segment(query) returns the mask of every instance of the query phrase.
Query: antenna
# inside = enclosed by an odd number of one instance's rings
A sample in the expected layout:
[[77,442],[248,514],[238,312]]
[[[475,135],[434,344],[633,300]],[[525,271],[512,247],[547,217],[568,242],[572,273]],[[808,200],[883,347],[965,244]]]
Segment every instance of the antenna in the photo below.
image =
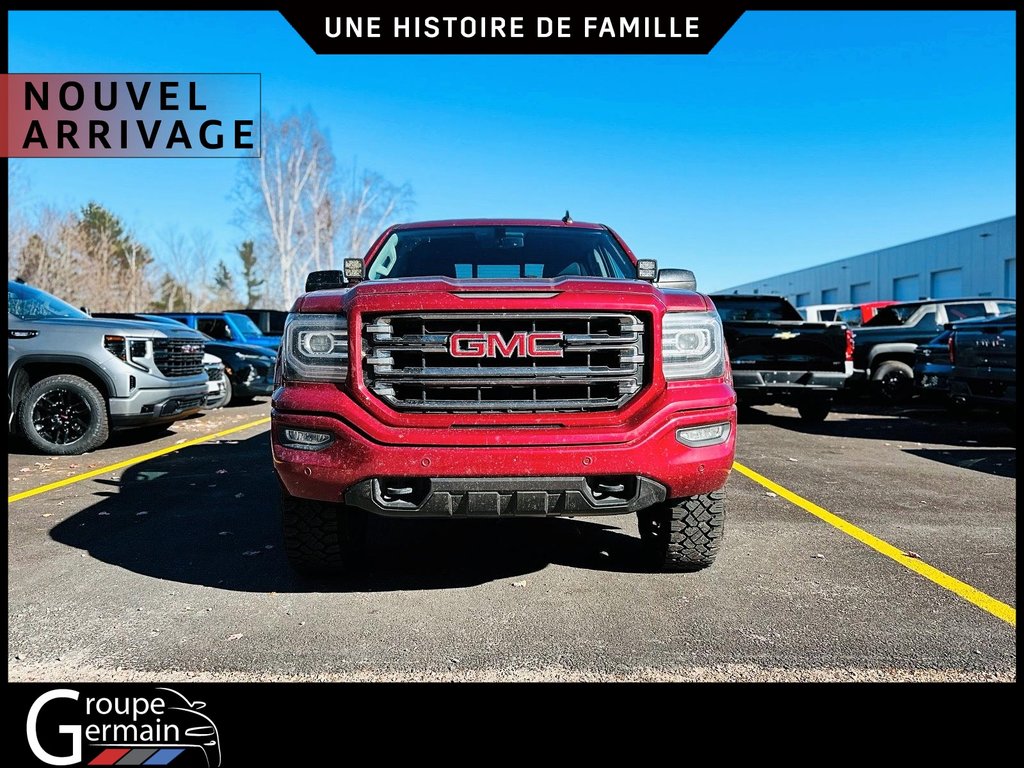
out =
[[565,214],[561,221],[566,224],[572,224],[573,220],[568,210],[566,210]]

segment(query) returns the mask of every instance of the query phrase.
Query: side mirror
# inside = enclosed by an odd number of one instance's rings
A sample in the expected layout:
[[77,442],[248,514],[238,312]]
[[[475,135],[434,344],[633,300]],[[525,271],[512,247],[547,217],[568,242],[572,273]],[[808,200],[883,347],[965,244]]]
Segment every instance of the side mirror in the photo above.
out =
[[306,279],[305,286],[305,292],[340,288],[345,286],[345,280],[344,273],[340,270],[322,270],[309,273]]
[[691,270],[683,269],[669,269],[660,269],[655,284],[660,287],[685,290],[696,291],[696,279],[694,274]]

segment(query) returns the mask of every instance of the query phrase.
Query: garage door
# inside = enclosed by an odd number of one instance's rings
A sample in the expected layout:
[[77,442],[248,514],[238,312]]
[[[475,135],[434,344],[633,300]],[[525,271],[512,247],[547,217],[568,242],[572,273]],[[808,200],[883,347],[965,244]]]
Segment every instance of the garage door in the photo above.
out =
[[962,271],[960,268],[952,269],[933,272],[931,275],[931,281],[930,298],[952,298],[962,296]]
[[918,286],[919,279],[917,275],[913,275],[893,279],[893,298],[897,301],[910,301],[919,299]]
[[871,282],[865,282],[851,285],[850,294],[850,299],[852,304],[858,304],[868,302],[872,300],[871,291]]

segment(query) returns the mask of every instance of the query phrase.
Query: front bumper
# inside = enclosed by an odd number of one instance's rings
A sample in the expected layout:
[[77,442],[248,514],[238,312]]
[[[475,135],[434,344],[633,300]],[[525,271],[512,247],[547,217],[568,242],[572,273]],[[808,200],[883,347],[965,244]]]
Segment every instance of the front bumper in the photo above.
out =
[[209,381],[207,388],[206,399],[203,407],[212,409],[218,407],[223,403],[227,393],[227,379],[223,378]]
[[261,360],[240,366],[232,371],[231,378],[234,396],[241,398],[270,395],[273,391],[273,364]]
[[[344,501],[385,513],[373,501],[373,481],[428,481],[435,495],[448,494],[449,500],[412,511],[416,514],[446,516],[458,509],[500,509],[513,505],[536,510],[544,493],[544,514],[606,514],[628,512],[655,502],[650,489],[660,486],[669,500],[718,490],[725,484],[735,453],[735,407],[731,405],[705,409],[676,411],[644,423],[643,430],[626,441],[572,444],[545,442],[546,430],[537,430],[535,442],[526,445],[468,446],[453,444],[459,438],[448,430],[437,430],[449,444],[417,445],[402,441],[402,430],[394,430],[394,444],[372,439],[341,418],[330,415],[273,411],[272,446],[275,469],[286,491],[293,496],[335,502]],[[587,497],[579,484],[586,478],[624,478],[635,477],[638,495],[613,508],[567,501],[570,491]],[[728,439],[721,444],[690,448],[676,439],[678,429],[728,421],[731,427]],[[283,445],[281,439],[286,428],[330,433],[334,440],[320,451],[299,450]],[[510,479],[514,479],[513,500],[500,499]],[[444,485],[446,480],[459,480],[455,485]],[[465,497],[475,492],[485,496]]]
[[950,387],[950,370],[948,366],[943,366],[924,364],[915,366],[914,371],[915,385],[920,394],[939,394],[944,395],[948,394]]
[[111,425],[116,428],[140,426],[174,421],[191,415],[199,411],[205,404],[207,393],[207,383],[200,383],[193,385],[171,388],[137,390],[128,398],[110,398],[109,403]]

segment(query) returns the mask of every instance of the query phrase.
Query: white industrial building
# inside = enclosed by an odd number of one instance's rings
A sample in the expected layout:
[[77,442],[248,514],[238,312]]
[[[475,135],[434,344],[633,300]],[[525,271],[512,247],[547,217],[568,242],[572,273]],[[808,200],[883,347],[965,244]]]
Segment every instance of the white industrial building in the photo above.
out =
[[899,245],[727,288],[716,293],[751,293],[784,295],[797,306],[820,304],[857,303],[879,300],[915,300],[919,299],[984,296],[1015,298],[1016,270],[1015,248],[1016,216],[1005,218]]

